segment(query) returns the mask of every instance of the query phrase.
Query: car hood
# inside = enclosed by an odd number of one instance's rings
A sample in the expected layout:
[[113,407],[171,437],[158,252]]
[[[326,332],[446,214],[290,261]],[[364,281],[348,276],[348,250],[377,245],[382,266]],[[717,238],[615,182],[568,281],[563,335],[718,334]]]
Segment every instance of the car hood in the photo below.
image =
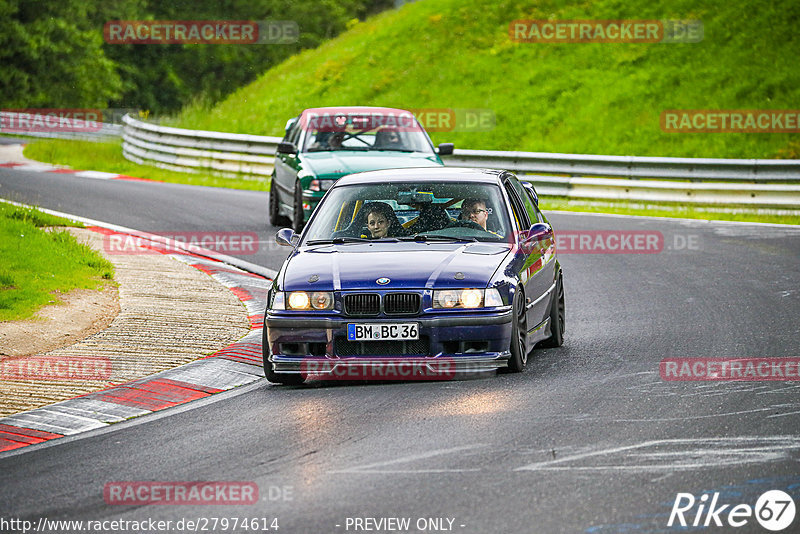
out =
[[[302,290],[342,290],[427,288],[466,287],[483,288],[487,286],[495,271],[510,251],[510,245],[502,243],[388,243],[322,245],[300,249],[289,259],[282,272],[282,286],[285,291]],[[388,278],[390,282],[384,285],[377,284],[378,278]]]
[[333,152],[303,153],[303,165],[312,173],[317,176],[333,175],[337,177],[360,172],[396,168],[425,167],[438,167],[442,165],[435,154],[415,152],[411,153],[407,152],[377,151],[364,152],[356,151],[337,151]]

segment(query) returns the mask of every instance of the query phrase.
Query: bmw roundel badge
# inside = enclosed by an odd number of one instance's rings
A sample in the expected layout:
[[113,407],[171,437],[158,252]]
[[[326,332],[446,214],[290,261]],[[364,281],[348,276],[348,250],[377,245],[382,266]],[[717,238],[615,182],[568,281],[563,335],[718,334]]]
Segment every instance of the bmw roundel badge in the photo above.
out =
[[381,285],[385,285],[389,283],[390,281],[390,279],[385,277],[382,277],[376,280],[377,284]]

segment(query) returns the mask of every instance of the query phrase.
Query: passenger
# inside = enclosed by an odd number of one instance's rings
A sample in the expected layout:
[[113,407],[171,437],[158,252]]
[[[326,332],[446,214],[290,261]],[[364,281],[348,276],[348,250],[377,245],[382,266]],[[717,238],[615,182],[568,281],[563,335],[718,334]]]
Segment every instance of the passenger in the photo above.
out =
[[398,149],[404,149],[405,147],[401,139],[398,131],[394,129],[384,129],[377,132],[375,141],[374,148],[387,150]]
[[365,220],[369,236],[365,235],[361,237],[369,237],[373,239],[388,237],[408,236],[408,232],[404,229],[391,206],[382,202],[375,202],[364,206],[363,210],[366,210],[366,218]]
[[328,145],[331,150],[337,150],[342,148],[345,135],[343,132],[336,132],[328,139]]

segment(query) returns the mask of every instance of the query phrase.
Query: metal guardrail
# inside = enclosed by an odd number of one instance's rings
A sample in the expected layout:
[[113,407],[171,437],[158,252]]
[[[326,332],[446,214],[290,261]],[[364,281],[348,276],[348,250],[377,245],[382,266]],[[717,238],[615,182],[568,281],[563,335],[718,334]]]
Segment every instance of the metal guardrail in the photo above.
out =
[[282,138],[262,136],[191,130],[160,126],[140,121],[125,115],[123,135],[123,156],[136,163],[153,165],[162,168],[184,172],[194,172],[209,171],[219,175],[247,178],[263,179],[271,175],[277,146]]
[[[800,185],[784,183],[788,181],[800,182],[800,160],[718,159],[583,155],[525,152],[510,152],[456,149],[453,155],[444,158],[446,166],[500,168],[521,174],[534,183],[540,194],[572,198],[690,203],[695,204],[733,204],[781,207],[800,207]],[[274,157],[280,137],[273,137],[191,130],[155,125],[124,116],[123,155],[131,161],[184,172],[205,172],[261,180],[271,175]],[[570,176],[545,176],[539,173],[565,174]]]
[[[105,141],[119,138],[122,134],[123,126],[118,124],[100,123],[99,129],[87,128],[70,131],[62,129],[56,125],[52,128],[37,126],[31,115],[5,111],[0,111],[0,133],[5,133],[29,137],[71,139],[76,140]],[[25,117],[24,121],[19,121],[21,114]],[[7,127],[13,125],[12,129]]]
[[506,152],[462,149],[457,151],[458,166],[501,168],[513,171],[563,174],[624,177],[629,179],[650,178],[702,181],[771,181],[800,180],[800,160],[726,159],[654,157],[590,155],[526,152]]

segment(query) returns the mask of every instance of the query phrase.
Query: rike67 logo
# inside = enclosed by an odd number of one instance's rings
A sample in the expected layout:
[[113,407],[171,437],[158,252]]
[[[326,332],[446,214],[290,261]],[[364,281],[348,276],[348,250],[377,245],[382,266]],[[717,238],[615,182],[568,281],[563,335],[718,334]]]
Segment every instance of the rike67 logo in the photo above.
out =
[[695,527],[741,527],[750,523],[753,518],[764,528],[770,531],[782,531],[786,529],[793,523],[796,511],[794,501],[790,495],[780,490],[771,490],[762,494],[757,500],[754,507],[748,504],[717,504],[720,495],[717,491],[710,495],[706,492],[698,498],[689,493],[678,493],[673,504],[667,526],[684,527],[690,526]]

